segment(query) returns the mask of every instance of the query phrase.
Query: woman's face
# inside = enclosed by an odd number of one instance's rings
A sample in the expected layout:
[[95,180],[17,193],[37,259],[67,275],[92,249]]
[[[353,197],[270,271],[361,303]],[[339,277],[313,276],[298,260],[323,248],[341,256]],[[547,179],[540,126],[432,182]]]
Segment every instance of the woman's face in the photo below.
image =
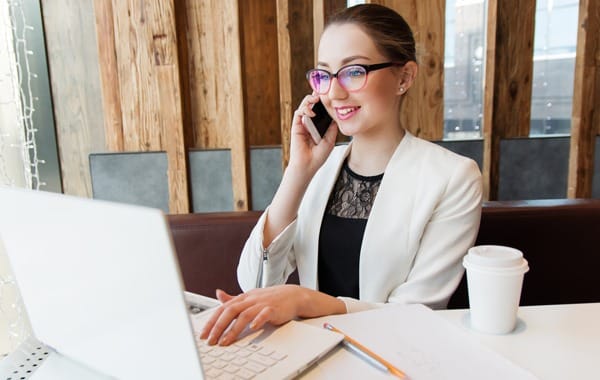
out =
[[[400,80],[398,71],[394,66],[367,73],[367,82],[362,89],[352,92],[345,90],[339,83],[337,79],[333,79],[328,93],[320,96],[321,100],[329,112],[334,118],[343,134],[348,136],[371,135],[379,132],[384,128],[398,128],[399,94]],[[335,24],[329,26],[322,35],[318,51],[318,68],[326,70],[336,74],[341,67],[351,64],[365,64],[370,65],[389,62],[386,57],[379,53],[372,39],[359,27],[353,24]]]

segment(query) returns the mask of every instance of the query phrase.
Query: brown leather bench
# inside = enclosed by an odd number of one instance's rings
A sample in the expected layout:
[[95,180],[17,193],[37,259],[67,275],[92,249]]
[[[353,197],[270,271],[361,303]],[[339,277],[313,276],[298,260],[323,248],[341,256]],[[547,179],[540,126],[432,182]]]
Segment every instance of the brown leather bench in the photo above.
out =
[[[511,246],[522,250],[531,267],[525,277],[520,305],[554,304],[590,302],[600,302],[600,207],[600,200],[539,200],[535,201],[484,202],[481,225],[476,244],[497,244]],[[186,290],[214,297],[216,287],[234,294],[241,292],[236,277],[236,269],[240,251],[261,212],[230,212],[226,213],[201,213],[181,215],[169,215],[168,218]],[[450,301],[449,308],[464,308],[468,306],[465,277]],[[289,280],[297,284],[297,276]]]

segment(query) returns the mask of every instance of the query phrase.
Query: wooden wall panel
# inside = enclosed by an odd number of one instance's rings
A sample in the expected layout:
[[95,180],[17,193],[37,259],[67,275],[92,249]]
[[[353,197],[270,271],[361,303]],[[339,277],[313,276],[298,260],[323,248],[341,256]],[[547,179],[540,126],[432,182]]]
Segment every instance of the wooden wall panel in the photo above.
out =
[[163,129],[168,166],[169,210],[171,214],[180,214],[190,212],[190,206],[187,175],[187,152],[184,141],[182,106],[181,94],[178,87],[172,84],[179,82],[177,67],[176,65],[168,64],[166,65],[160,65],[156,68],[158,80],[160,102],[161,106],[160,110],[163,123]]
[[[123,123],[124,151],[155,151],[163,149],[160,139],[160,106],[155,72],[153,72],[152,56],[154,40],[153,17],[152,13],[156,11],[150,2],[130,0],[125,1],[113,0],[113,14],[115,22],[115,31],[116,51]],[[167,34],[163,31],[158,31],[155,38],[162,38]],[[155,26],[161,28],[160,24]]]
[[304,96],[311,93],[310,87],[305,77],[305,72],[313,66],[314,62],[313,15],[313,7],[312,2],[306,1],[284,0],[277,0],[277,16],[279,59],[280,100],[281,112],[281,137],[283,164],[284,169],[289,161],[290,132],[292,115]]
[[380,0],[371,2],[382,4],[395,10],[402,15],[411,27],[417,46],[417,58],[419,65],[419,71],[416,81],[410,90],[406,93],[401,114],[401,120],[404,127],[416,136],[429,140],[441,140],[443,136],[443,106],[444,73],[445,11],[445,0],[431,0],[427,1],[413,0]]
[[242,70],[238,2],[234,0],[188,0],[186,3],[188,56],[192,128],[194,129],[194,140],[191,145],[196,148],[231,148],[234,205],[234,210],[247,210],[249,206],[248,154],[244,117]]
[[92,195],[88,158],[89,153],[105,150],[105,142],[103,130],[102,100],[100,86],[98,80],[99,74],[97,46],[95,33],[93,3],[74,0],[43,0],[42,4],[47,56],[53,98],[52,102],[56,125],[56,135],[59,149],[60,167],[62,178],[63,192],[67,194],[88,197]]
[[251,1],[239,1],[239,8],[242,38],[243,79],[245,127],[248,138],[249,146],[279,145],[281,141],[279,90],[277,27],[276,3],[272,0],[255,0]]
[[[576,54],[574,88],[571,131],[571,144],[569,164],[568,197],[573,198],[581,198],[592,197],[592,184],[594,173],[594,160],[596,137],[600,132],[600,111],[596,108],[600,102],[600,0],[581,0],[579,7],[578,38]],[[600,175],[600,171],[596,168],[596,175]]]
[[176,27],[175,10],[173,1],[148,0],[113,0],[113,14],[115,29],[115,47],[123,125],[123,150],[128,151],[166,151],[169,164],[169,183],[170,213],[189,213],[189,199],[187,179],[185,146],[183,138],[183,120]]
[[104,121],[104,127],[106,139],[106,150],[114,152],[119,152],[123,151],[123,131],[118,72],[114,31],[112,2],[105,0],[94,0],[94,9],[96,24],[96,35],[103,38],[97,38],[99,61],[103,63],[99,65],[100,71]]
[[528,137],[530,128],[533,61],[533,40],[534,36],[535,0],[510,1],[489,0],[488,11],[486,66],[484,97],[484,118],[483,122],[484,154],[483,164],[484,198],[488,200],[496,200],[498,192],[500,147],[500,138]]
[[[104,40],[98,41],[106,120],[107,149],[117,151],[167,150],[175,210],[186,210],[178,200],[187,198],[186,148],[231,149],[235,210],[249,209],[248,146],[282,144],[284,168],[289,158],[290,121],[293,111],[310,89],[304,77],[305,71],[314,65],[317,43],[328,15],[346,4],[344,0],[317,0],[307,1],[285,0],[188,0],[183,2],[151,0],[94,0],[98,33]],[[490,0],[488,7],[486,70],[484,104],[484,181],[486,199],[497,199],[500,139],[529,136],[535,0],[509,1]],[[417,81],[405,99],[402,121],[409,131],[425,139],[436,140],[443,137],[443,76],[445,0],[371,0],[395,9],[406,18],[415,33],[420,71]],[[573,129],[568,196],[586,196],[591,183],[594,136],[600,133],[600,113],[595,111],[600,86],[598,42],[598,0],[582,0],[573,117]],[[78,9],[75,5],[62,0],[63,9]]]
[[195,139],[194,134],[194,130],[192,124],[192,111],[190,91],[191,81],[190,82],[189,47],[187,33],[188,27],[187,23],[186,2],[177,0],[174,1],[175,9],[175,19],[177,39],[179,70],[179,79],[181,91],[181,99],[184,143],[186,149],[193,147],[193,143]]
[[233,0],[220,1],[216,0],[187,0],[186,5],[188,54],[189,58],[190,92],[192,112],[192,126],[195,138],[191,146],[198,148],[229,148],[229,141],[232,112],[242,113],[236,108],[228,108],[231,104],[241,105],[242,89],[239,30],[237,2]]

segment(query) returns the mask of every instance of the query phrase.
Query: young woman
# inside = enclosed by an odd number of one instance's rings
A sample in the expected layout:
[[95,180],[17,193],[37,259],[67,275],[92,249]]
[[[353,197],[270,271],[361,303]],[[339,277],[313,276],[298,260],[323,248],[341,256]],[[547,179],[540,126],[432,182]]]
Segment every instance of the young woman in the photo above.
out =
[[[244,248],[238,268],[238,279],[245,293],[235,296],[217,290],[217,296],[223,303],[207,323],[201,335],[212,344],[229,345],[245,327],[259,328],[266,323],[281,324],[298,317],[304,318],[359,311],[392,303],[422,303],[435,308],[444,308],[463,275],[461,259],[476,238],[481,213],[481,175],[475,162],[411,135],[401,123],[399,116],[403,99],[416,77],[417,69],[414,38],[406,21],[390,8],[367,3],[346,9],[331,18],[320,39],[317,68],[306,73],[314,93],[305,97],[293,116],[290,159],[278,191],[251,234]],[[303,122],[303,116],[313,116],[312,107],[320,100],[334,120],[321,141],[316,145]],[[334,147],[338,131],[352,138],[350,145]],[[284,285],[294,269],[298,270],[300,285]]]

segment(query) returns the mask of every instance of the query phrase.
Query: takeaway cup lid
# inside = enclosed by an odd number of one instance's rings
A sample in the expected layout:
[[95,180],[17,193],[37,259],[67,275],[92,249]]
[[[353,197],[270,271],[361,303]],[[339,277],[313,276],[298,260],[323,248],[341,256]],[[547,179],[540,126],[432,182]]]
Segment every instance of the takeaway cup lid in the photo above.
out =
[[528,264],[520,250],[510,247],[495,245],[484,245],[472,247],[468,250],[468,254],[463,258],[463,265],[467,268],[475,268],[485,270],[497,270],[502,271],[511,270],[516,270],[526,272],[528,269]]

